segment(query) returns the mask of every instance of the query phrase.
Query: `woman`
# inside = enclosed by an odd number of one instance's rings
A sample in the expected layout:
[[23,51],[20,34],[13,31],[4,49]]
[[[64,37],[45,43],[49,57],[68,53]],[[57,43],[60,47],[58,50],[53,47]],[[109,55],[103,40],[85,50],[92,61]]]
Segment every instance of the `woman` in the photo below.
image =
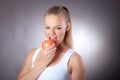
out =
[[18,80],[84,80],[84,69],[81,57],[80,56],[80,55],[72,50],[72,38],[71,29],[72,29],[70,16],[69,11],[65,6],[54,6],[49,9],[48,10],[45,14],[44,19],[44,29],[46,37],[49,39],[49,38],[55,42],[56,43],[44,49],[42,47],[40,48],[36,48],[31,50],[28,55],[25,62],[23,69],[21,71],[18,76]]

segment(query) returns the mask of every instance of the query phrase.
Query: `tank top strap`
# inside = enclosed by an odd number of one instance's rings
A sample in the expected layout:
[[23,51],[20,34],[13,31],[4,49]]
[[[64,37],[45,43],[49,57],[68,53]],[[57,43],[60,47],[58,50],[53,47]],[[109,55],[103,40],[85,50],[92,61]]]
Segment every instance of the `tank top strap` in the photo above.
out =
[[37,48],[33,55],[32,60],[32,67],[31,68],[35,67],[34,66],[34,62],[40,51],[40,48]]
[[64,64],[61,65],[64,65],[64,69],[68,72],[68,62],[71,56],[74,52],[72,49],[69,49],[65,54],[63,57],[62,61],[60,62]]

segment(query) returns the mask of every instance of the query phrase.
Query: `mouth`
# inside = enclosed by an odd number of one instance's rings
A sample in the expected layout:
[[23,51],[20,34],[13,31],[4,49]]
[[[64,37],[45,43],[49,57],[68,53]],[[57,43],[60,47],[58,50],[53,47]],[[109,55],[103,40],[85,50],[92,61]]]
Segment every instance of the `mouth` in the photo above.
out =
[[57,37],[49,37],[50,40],[54,41],[55,45],[57,41]]

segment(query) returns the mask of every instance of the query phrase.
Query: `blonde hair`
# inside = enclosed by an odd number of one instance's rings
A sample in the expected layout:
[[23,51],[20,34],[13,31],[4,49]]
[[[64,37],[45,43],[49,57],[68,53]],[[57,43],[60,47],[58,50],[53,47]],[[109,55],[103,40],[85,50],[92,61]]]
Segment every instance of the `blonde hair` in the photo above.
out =
[[44,16],[44,18],[47,14],[48,15],[52,14],[62,16],[65,18],[67,25],[69,22],[70,26],[70,29],[68,31],[67,30],[65,34],[64,41],[65,45],[70,48],[73,48],[72,33],[72,25],[69,11],[67,7],[61,5],[59,6],[54,6],[48,9]]

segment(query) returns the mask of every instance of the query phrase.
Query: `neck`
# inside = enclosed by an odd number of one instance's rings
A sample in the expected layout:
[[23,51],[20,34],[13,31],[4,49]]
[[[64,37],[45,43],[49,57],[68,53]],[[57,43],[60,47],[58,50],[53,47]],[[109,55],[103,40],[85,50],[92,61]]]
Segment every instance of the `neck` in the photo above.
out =
[[58,54],[62,52],[66,51],[66,49],[68,49],[67,45],[66,47],[64,43],[61,43],[61,44],[57,46],[57,50],[56,53]]

